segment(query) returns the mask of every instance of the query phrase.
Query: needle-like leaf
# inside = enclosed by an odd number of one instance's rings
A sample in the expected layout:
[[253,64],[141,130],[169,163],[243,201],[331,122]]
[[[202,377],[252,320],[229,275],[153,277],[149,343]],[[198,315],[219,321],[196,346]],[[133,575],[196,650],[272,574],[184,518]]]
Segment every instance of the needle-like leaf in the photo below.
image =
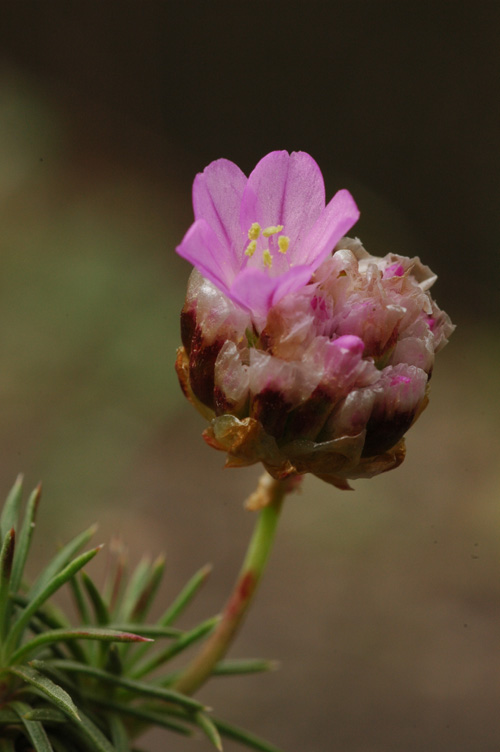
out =
[[100,683],[106,683],[128,691],[139,697],[149,697],[178,705],[189,711],[199,711],[204,710],[203,704],[196,700],[176,691],[155,686],[145,682],[140,682],[118,676],[93,666],[73,661],[56,659],[47,661],[32,661],[31,664],[40,670],[47,670],[54,669],[83,674],[94,678]]
[[196,722],[199,727],[204,733],[215,748],[220,752],[222,752],[223,747],[218,729],[211,719],[206,713],[198,712],[195,717]]
[[50,679],[31,666],[14,666],[9,669],[10,673],[20,678],[37,689],[49,698],[54,705],[71,718],[76,721],[80,721],[78,711],[70,695],[62,688],[56,684]]
[[32,493],[29,498],[23,518],[23,521],[18,534],[12,574],[11,587],[12,592],[16,593],[21,583],[31,541],[35,526],[35,520],[37,511],[41,496],[41,484]]
[[8,616],[10,608],[9,598],[9,594],[15,546],[15,531],[12,527],[6,534],[0,552],[0,645],[3,641],[8,629]]
[[10,702],[10,706],[18,716],[25,730],[26,735],[30,740],[36,752],[54,752],[50,743],[46,732],[43,726],[40,722],[27,720],[24,715],[31,709],[28,704],[18,701]]
[[31,640],[23,644],[10,658],[11,663],[18,663],[22,660],[26,660],[27,656],[38,650],[41,647],[47,644],[73,640],[77,639],[88,640],[95,640],[103,642],[152,642],[149,638],[139,636],[132,633],[115,631],[111,629],[95,627],[84,627],[79,629],[64,629],[52,630],[39,634]]
[[10,529],[13,528],[17,529],[17,525],[22,497],[23,476],[19,475],[16,480],[13,487],[9,493],[5,502],[0,517],[0,538],[3,540]]
[[92,537],[95,533],[97,526],[93,525],[76,537],[62,548],[51,561],[42,571],[30,590],[29,594],[32,599],[37,597],[61,570],[63,570],[78,552]]
[[48,598],[72,577],[100,551],[100,546],[81,555],[71,562],[60,572],[49,580],[42,590],[29,602],[12,627],[6,644],[5,653],[8,656],[15,648],[20,640],[25,629],[33,615],[37,612],[40,607]]
[[245,730],[233,725],[214,718],[213,721],[222,736],[236,741],[250,748],[259,752],[284,752],[274,745],[250,733]]

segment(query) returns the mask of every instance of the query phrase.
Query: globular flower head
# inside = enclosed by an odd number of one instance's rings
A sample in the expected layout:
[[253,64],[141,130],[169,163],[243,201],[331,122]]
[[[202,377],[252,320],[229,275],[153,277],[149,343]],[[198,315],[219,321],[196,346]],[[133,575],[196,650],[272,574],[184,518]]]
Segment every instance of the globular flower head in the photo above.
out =
[[226,159],[213,162],[194,182],[195,221],[177,251],[195,265],[181,318],[183,347],[178,352],[177,371],[185,394],[211,422],[203,436],[210,445],[227,452],[230,467],[261,462],[276,479],[309,472],[344,489],[349,478],[370,477],[400,464],[404,458],[404,434],[427,404],[428,383],[437,351],[444,345],[454,326],[437,306],[427,292],[437,277],[417,259],[390,254],[380,259],[367,253],[359,241],[342,237],[357,219],[358,211],[348,191],[340,191],[325,208],[323,181],[318,167],[310,155],[275,152],[262,159],[248,179]]

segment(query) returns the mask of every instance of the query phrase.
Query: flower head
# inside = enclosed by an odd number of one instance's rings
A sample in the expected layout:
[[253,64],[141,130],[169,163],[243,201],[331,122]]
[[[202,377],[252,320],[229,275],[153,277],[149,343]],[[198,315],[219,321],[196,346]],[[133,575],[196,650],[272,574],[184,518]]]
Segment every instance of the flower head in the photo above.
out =
[[[180,252],[195,263],[181,319],[183,347],[178,351],[177,372],[185,394],[211,423],[203,435],[209,445],[227,452],[229,467],[262,462],[273,477],[282,478],[309,472],[341,488],[348,488],[348,479],[369,477],[398,466],[404,459],[404,435],[425,407],[435,354],[444,346],[454,327],[428,293],[437,276],[417,258],[389,254],[382,258],[370,256],[358,240],[337,237],[337,233],[356,219],[358,213],[350,194],[342,190],[325,209],[316,165],[308,155],[277,152],[263,158],[247,181],[235,166],[223,160],[213,163],[195,182],[196,221],[180,247]],[[207,245],[200,244],[205,236],[220,255],[217,275],[206,257]],[[231,222],[232,212],[222,212],[232,202],[240,207],[241,223]],[[241,240],[242,226],[247,227],[246,249],[237,251],[236,238]],[[286,178],[278,171],[273,185],[271,165],[286,165]],[[304,201],[299,201],[301,173],[304,179]],[[215,174],[227,176],[228,184],[215,182]],[[280,258],[292,253],[284,266]],[[259,252],[259,265],[253,262]]]
[[350,193],[341,189],[325,207],[325,190],[321,171],[312,157],[303,152],[276,151],[269,154],[258,163],[248,179],[234,163],[224,159],[215,160],[200,174],[196,176],[193,187],[193,202],[195,221],[176,250],[193,265],[232,301],[251,314],[255,322],[264,320],[272,306],[288,294],[296,292],[309,282],[312,275],[339,240],[357,221],[359,212]]

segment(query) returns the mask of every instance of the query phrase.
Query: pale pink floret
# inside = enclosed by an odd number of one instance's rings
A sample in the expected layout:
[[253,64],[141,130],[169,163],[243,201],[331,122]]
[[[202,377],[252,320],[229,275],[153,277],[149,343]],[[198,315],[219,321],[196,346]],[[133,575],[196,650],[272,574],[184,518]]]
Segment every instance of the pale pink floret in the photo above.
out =
[[[357,221],[359,212],[350,192],[340,190],[326,206],[324,184],[321,172],[314,159],[304,152],[277,151],[269,154],[258,163],[248,179],[234,163],[224,159],[217,160],[196,176],[193,187],[193,201],[195,221],[176,250],[233,301],[252,314],[255,321],[264,320],[271,307],[288,294],[296,292],[309,282],[313,273],[332,250],[336,243]],[[248,233],[256,222],[261,230],[272,227],[283,227],[267,238],[260,232],[250,253],[248,249],[251,238]],[[279,246],[280,237],[285,237],[286,250]]]

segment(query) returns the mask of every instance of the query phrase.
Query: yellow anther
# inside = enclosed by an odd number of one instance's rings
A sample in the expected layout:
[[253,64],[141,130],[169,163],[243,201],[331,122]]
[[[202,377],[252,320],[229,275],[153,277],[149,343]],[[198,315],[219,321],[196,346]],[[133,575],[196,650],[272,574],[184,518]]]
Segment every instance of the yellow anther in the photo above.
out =
[[278,240],[279,252],[285,254],[287,251],[289,247],[290,242],[290,238],[287,236],[283,236],[283,235],[278,238]]
[[260,234],[261,230],[260,224],[256,222],[254,223],[253,223],[248,231],[248,238],[251,240],[257,240]]
[[282,231],[284,226],[280,225],[276,225],[278,226],[270,226],[266,228],[262,231],[263,236],[265,237],[269,237]]
[[255,253],[256,247],[257,245],[256,240],[252,240],[248,245],[245,251],[245,255],[249,256],[250,258]]
[[271,268],[272,264],[272,257],[270,252],[268,248],[263,251],[263,264],[269,268]]

